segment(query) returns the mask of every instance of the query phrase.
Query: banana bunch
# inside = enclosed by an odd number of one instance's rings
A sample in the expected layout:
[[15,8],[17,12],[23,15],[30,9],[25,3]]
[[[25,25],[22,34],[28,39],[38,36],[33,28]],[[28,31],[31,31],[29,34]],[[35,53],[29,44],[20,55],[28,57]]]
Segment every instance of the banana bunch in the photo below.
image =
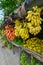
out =
[[22,27],[22,24],[20,20],[19,22],[18,18],[16,21],[15,19],[15,27],[18,27],[16,26],[21,27]]
[[21,38],[27,40],[25,39],[29,38],[28,29],[24,28],[21,28],[20,33],[19,31],[19,36],[20,34]]
[[15,19],[15,28],[14,26],[15,30],[15,34],[16,36],[20,36],[19,33],[22,27],[22,23],[17,19],[16,21]]
[[26,44],[24,44],[24,47],[29,48],[29,49],[34,51],[38,53],[41,53],[43,49],[42,46],[43,45],[42,40],[41,40],[37,38],[30,38],[32,39],[28,39],[26,42]]
[[34,34],[34,36],[38,34],[40,32],[41,28],[39,25],[38,27],[33,28],[35,27],[30,27],[29,33],[30,32],[32,34]]
[[40,32],[41,28],[41,26],[39,26],[33,27],[31,23],[27,23],[27,27],[29,28],[29,32],[32,34],[36,35]]
[[40,13],[42,9],[40,8],[37,7],[39,6],[35,6],[34,8],[33,6],[34,13],[36,10],[39,14]]
[[27,26],[27,22],[21,22],[18,20],[16,20],[15,23],[15,35],[19,37],[19,36],[23,39],[27,39],[29,36],[28,29],[25,27]]
[[29,33],[36,35],[41,31],[41,26],[39,25],[43,23],[40,21],[43,21],[43,20],[40,16],[41,8],[39,8],[36,6],[32,8],[34,9],[32,11],[28,11],[27,14],[28,14],[26,18],[28,21],[27,26],[29,29]]
[[19,37],[20,36],[19,33],[21,29],[21,27],[15,27],[15,35]]
[[34,15],[33,15],[31,18],[31,24],[34,26],[38,26],[43,23],[41,22],[42,20],[43,19],[38,16]]
[[27,28],[27,22],[23,22],[23,27],[26,28]]
[[15,31],[15,35],[19,37],[19,36],[23,39],[27,39],[29,37],[28,30],[29,29],[23,28],[16,27]]

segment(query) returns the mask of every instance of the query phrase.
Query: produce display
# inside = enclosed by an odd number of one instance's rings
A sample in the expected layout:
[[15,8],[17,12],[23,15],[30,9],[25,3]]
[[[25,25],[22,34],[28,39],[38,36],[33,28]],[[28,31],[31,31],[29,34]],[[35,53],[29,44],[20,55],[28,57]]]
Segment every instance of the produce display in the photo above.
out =
[[21,22],[18,20],[16,20],[15,23],[15,35],[19,37],[20,37],[25,40],[26,39],[29,37],[28,30],[26,27],[25,28],[23,22]]
[[40,63],[36,62],[36,60],[32,58],[31,57],[31,61],[29,63],[27,59],[27,54],[26,53],[22,53],[20,60],[21,65],[40,65]]
[[25,57],[27,57],[25,53],[23,53],[20,59],[20,61],[21,65],[28,65],[27,58]]
[[19,19],[15,20],[15,35],[18,37],[20,37],[25,40],[30,37],[30,33],[31,34],[35,36],[38,35],[38,32],[39,34],[42,29],[41,25],[43,20],[40,15],[42,9],[36,6],[32,8],[33,9],[27,12],[27,16],[26,17],[24,22],[24,20],[20,21]]
[[[31,10],[27,11],[26,16],[24,18],[20,19],[18,18],[13,20],[12,18],[11,21],[6,19],[4,29],[0,30],[0,35],[4,37],[5,35],[5,38],[8,38],[6,39],[2,38],[4,39],[1,40],[4,45],[6,44],[9,49],[13,48],[12,47],[12,45],[16,44],[15,45],[17,44],[18,46],[19,44],[22,49],[25,48],[27,48],[27,50],[30,49],[30,50],[40,54],[40,57],[42,55],[43,57],[43,38],[41,39],[36,36],[43,30],[43,19],[41,18],[41,14],[42,8],[37,6],[34,6]],[[41,65],[33,59],[32,58],[30,62],[27,61],[27,54],[25,53],[24,52],[21,56],[20,60],[20,64],[23,65]],[[15,44],[11,44],[13,42]],[[7,25],[6,23],[7,20]],[[42,14],[42,16],[43,16],[43,15]],[[9,23],[9,24],[8,25],[8,23]],[[11,24],[10,25],[10,23],[11,23]],[[42,25],[42,26],[41,27],[41,25]],[[11,43],[10,43],[10,42],[11,42]]]
[[15,29],[10,25],[6,25],[5,27],[5,31],[4,32],[8,40],[12,40],[16,37],[15,34]]
[[20,45],[22,45],[26,42],[21,38],[18,37],[13,40],[14,43]]
[[43,46],[42,48],[43,44],[43,40],[41,40],[37,38],[30,38],[32,39],[28,39],[26,42],[26,44],[24,44],[24,47],[29,48],[29,49],[41,54],[43,51]]
[[[6,63],[8,59],[8,61],[10,61],[11,57],[13,60],[14,58],[12,58],[13,53],[12,55],[11,52],[13,51],[15,58],[14,62],[16,60],[18,64],[16,65],[20,64],[18,65],[43,65],[43,0],[0,0],[0,8],[1,6],[0,11],[1,11],[0,16],[1,14],[0,19],[1,19],[0,22],[0,42],[2,43],[1,47],[5,49],[5,52],[2,48],[2,51],[4,51],[4,55],[7,51],[9,53],[4,56],[6,57],[7,55],[8,57],[8,54],[11,56],[9,57],[10,59],[6,58]],[[10,63],[15,65],[15,63],[12,62]],[[8,51],[9,48],[11,51]]]
[[32,10],[27,12],[28,15],[27,15],[26,19],[28,20],[27,27],[29,28],[29,32],[32,34],[37,35],[41,30],[41,28],[40,23],[41,25],[43,20],[40,16],[41,10],[41,8],[39,8],[36,6],[32,8]]

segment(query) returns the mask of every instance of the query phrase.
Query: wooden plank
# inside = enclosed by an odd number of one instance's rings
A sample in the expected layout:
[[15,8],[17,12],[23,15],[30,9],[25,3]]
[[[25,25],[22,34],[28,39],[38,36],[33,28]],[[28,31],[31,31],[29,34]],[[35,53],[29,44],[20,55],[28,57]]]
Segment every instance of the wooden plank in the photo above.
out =
[[23,50],[32,55],[38,60],[42,62],[43,62],[43,56],[31,50],[26,48],[22,48]]
[[18,47],[22,48],[21,47],[23,46],[15,44],[13,41],[11,41],[7,40],[15,46]]

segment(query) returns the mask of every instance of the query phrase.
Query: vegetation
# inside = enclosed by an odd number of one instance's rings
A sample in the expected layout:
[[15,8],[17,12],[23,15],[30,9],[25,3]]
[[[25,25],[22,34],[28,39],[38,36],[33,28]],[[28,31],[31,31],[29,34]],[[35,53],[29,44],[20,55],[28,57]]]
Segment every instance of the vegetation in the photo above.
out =
[[32,55],[31,57],[31,61],[29,63],[27,60],[27,54],[26,53],[22,53],[20,62],[21,64],[22,65],[39,65],[41,64],[35,61],[37,60],[33,59]]
[[43,40],[38,39],[40,38],[33,37],[35,38],[28,39],[26,42],[26,44],[24,44],[24,48],[25,47],[38,53],[42,53],[43,47],[42,49],[43,44]]
[[23,45],[24,44],[24,40],[21,38],[17,37],[14,39],[14,43],[18,44],[19,45]]
[[9,13],[13,12],[20,4],[21,3],[25,0],[1,0],[1,4],[0,2],[1,5],[0,5],[3,10],[4,8],[4,11],[5,15],[9,15]]

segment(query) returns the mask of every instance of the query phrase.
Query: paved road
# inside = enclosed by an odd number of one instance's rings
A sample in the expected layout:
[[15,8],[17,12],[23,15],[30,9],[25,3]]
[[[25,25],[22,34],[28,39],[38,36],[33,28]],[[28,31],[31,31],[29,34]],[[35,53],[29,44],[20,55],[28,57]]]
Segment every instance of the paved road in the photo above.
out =
[[19,59],[19,51],[15,49],[16,51],[14,55],[12,51],[12,50],[7,49],[9,48],[4,48],[3,50],[2,45],[0,42],[0,65],[20,65],[19,62],[20,64]]

